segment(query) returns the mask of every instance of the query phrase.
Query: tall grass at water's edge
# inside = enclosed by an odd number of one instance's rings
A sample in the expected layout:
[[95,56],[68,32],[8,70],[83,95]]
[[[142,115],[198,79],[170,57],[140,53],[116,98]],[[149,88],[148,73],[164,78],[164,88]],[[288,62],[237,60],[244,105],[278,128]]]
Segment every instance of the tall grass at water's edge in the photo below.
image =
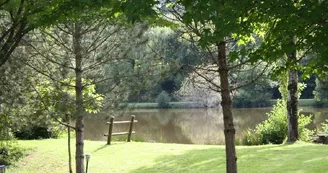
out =
[[[170,108],[172,109],[191,108],[204,108],[204,106],[200,104],[191,102],[170,102]],[[130,108],[139,109],[158,109],[158,105],[157,103],[153,103],[149,102],[147,103],[129,103],[126,105]],[[313,99],[300,99],[299,102],[299,106],[302,107],[317,107],[319,106],[315,100]],[[275,104],[277,100],[273,99],[271,100],[269,100],[269,107],[271,107]]]

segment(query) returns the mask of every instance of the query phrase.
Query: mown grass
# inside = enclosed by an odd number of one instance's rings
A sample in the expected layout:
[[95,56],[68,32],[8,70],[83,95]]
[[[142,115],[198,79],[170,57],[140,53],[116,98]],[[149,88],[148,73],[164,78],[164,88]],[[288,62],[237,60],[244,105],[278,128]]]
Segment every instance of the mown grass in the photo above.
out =
[[[85,152],[91,154],[91,159],[89,165],[89,173],[173,173],[212,173],[225,172],[225,152],[223,146],[203,145],[166,144],[156,143],[145,143],[141,142],[123,143],[114,143],[108,147],[104,142],[85,141]],[[255,146],[248,147],[246,146],[237,146],[239,172],[250,173],[278,173],[282,172],[299,173],[322,173],[327,172],[328,154],[328,146],[305,143],[298,143],[287,145],[277,145]],[[66,140],[62,139],[54,140],[19,141],[19,145],[25,148],[31,148],[30,153],[13,167],[9,168],[7,172],[22,173],[33,173],[37,172],[48,173],[59,173],[68,172],[68,166]]]

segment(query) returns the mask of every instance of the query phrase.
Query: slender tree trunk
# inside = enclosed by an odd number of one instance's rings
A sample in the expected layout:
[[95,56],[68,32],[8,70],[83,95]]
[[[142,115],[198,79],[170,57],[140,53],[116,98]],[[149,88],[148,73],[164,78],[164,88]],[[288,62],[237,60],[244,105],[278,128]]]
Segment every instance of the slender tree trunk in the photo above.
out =
[[[72,164],[71,146],[71,136],[70,131],[71,133],[71,127],[69,126],[67,126],[68,137],[67,141],[68,149],[68,155],[69,169],[69,173],[73,173]],[[64,64],[62,67],[62,74],[63,79],[66,79],[69,72],[67,67],[69,66],[70,60],[69,56],[67,55],[65,59]],[[70,116],[67,112],[65,115],[65,120],[67,124],[70,124]],[[65,41],[68,41],[67,38],[68,37],[64,37]],[[67,110],[67,106],[64,110],[66,112]]]
[[219,52],[218,57],[219,67],[220,83],[222,92],[221,93],[222,100],[221,105],[223,110],[224,132],[225,136],[226,158],[226,169],[227,173],[237,173],[237,160],[235,146],[235,130],[233,122],[232,107],[232,101],[230,93],[230,89],[228,77],[229,69],[228,70],[226,51],[226,43],[223,41],[217,44],[217,45]]
[[82,90],[83,92],[82,79],[82,54],[81,39],[82,41],[81,32],[81,27],[79,24],[75,23],[73,38],[73,42],[75,58],[75,66],[76,81],[75,85],[76,99],[76,126],[75,124],[76,132],[76,173],[84,173],[84,120],[83,113],[84,115],[83,102],[83,95]]
[[[298,140],[299,139],[298,120],[298,72],[296,69],[292,68],[289,72],[288,89],[287,112],[288,110],[288,137],[287,141],[290,142],[294,142]],[[296,51],[293,51],[288,57],[289,62],[290,61],[296,61]],[[291,44],[295,46],[295,39],[294,37],[292,42],[291,40]]]
[[[67,140],[68,144],[67,142],[68,146],[68,155],[69,159],[68,157],[69,165],[69,173],[73,173],[72,166],[72,161],[71,157],[72,159],[71,152],[71,138],[70,133],[71,129],[69,125],[67,128],[68,136],[68,142]],[[67,122],[68,124],[70,123],[70,119],[68,115],[66,115]]]

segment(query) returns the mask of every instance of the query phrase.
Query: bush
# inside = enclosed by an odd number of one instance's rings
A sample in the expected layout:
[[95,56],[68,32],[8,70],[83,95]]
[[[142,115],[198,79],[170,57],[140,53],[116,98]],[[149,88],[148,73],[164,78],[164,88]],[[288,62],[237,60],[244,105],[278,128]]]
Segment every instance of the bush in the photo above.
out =
[[8,146],[1,146],[0,144],[0,165],[12,165],[13,163],[18,161],[24,154],[23,150],[13,145]]
[[41,139],[54,138],[58,138],[60,131],[58,128],[54,128],[42,126],[33,125],[31,126],[26,126],[22,127],[17,131],[14,132],[15,137],[19,139],[27,140],[34,139]]
[[233,107],[236,108],[251,108],[262,107],[266,107],[270,106],[270,102],[269,97],[263,97],[255,99],[252,99],[247,97],[243,95],[239,95],[233,98]]
[[321,123],[322,127],[322,130],[318,133],[327,134],[328,134],[328,120],[326,119],[325,121],[327,122]]
[[302,114],[303,115],[300,115],[298,120],[299,126],[299,136],[300,140],[308,142],[312,140],[312,136],[315,132],[313,130],[309,130],[309,129],[305,127],[312,122],[312,119],[313,115],[307,116],[306,116]]
[[[277,100],[277,104],[274,106],[272,111],[268,115],[268,119],[257,125],[255,129],[253,130],[250,129],[243,133],[243,137],[242,141],[244,145],[255,145],[270,144],[268,143],[275,144],[281,144],[286,139],[288,131],[288,124],[287,119],[286,104],[281,100]],[[312,116],[308,116],[300,115],[299,118],[299,134],[301,140],[306,141],[310,141],[313,132],[305,127],[311,122]]]
[[268,120],[266,120],[258,125],[257,124],[256,130],[260,135],[260,144],[266,144],[271,143],[276,144],[280,144],[283,142],[287,135],[287,131],[288,125],[287,121],[286,108],[284,102],[279,100],[270,113],[268,113]]
[[250,129],[247,130],[242,133],[242,137],[243,136],[241,140],[242,145],[258,145],[260,144],[260,140],[259,136],[261,136],[255,132],[257,131]]
[[169,108],[170,106],[169,101],[170,103],[171,99],[168,93],[164,91],[162,91],[158,96],[156,100],[157,100],[158,106],[160,108]]
[[327,106],[328,104],[328,78],[321,79],[317,78],[316,80],[316,84],[315,91],[313,91],[315,101],[316,101],[317,106]]

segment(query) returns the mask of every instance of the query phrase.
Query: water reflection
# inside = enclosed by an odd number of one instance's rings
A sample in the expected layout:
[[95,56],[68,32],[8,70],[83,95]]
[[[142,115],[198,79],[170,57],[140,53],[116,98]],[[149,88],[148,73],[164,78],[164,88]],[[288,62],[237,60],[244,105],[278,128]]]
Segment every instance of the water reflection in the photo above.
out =
[[[180,143],[187,144],[224,144],[223,123],[222,113],[220,109],[172,109],[170,110],[137,110],[126,113],[122,116],[116,116],[114,120],[129,120],[131,114],[135,115],[138,122],[133,126],[136,133],[131,139],[137,140],[141,140],[149,142]],[[254,128],[259,123],[267,119],[266,113],[270,111],[270,108],[262,108],[260,109],[234,109],[233,112],[237,139],[241,137],[243,131],[249,128]],[[89,140],[106,140],[106,138],[102,135],[108,131],[108,126],[106,123],[108,115],[99,115],[95,116],[90,116],[85,118],[85,138]],[[306,115],[313,114],[313,122],[309,126],[310,129],[320,128],[320,124],[328,118],[328,109],[308,108],[303,108],[302,113]],[[114,125],[114,132],[128,131],[128,124]]]

